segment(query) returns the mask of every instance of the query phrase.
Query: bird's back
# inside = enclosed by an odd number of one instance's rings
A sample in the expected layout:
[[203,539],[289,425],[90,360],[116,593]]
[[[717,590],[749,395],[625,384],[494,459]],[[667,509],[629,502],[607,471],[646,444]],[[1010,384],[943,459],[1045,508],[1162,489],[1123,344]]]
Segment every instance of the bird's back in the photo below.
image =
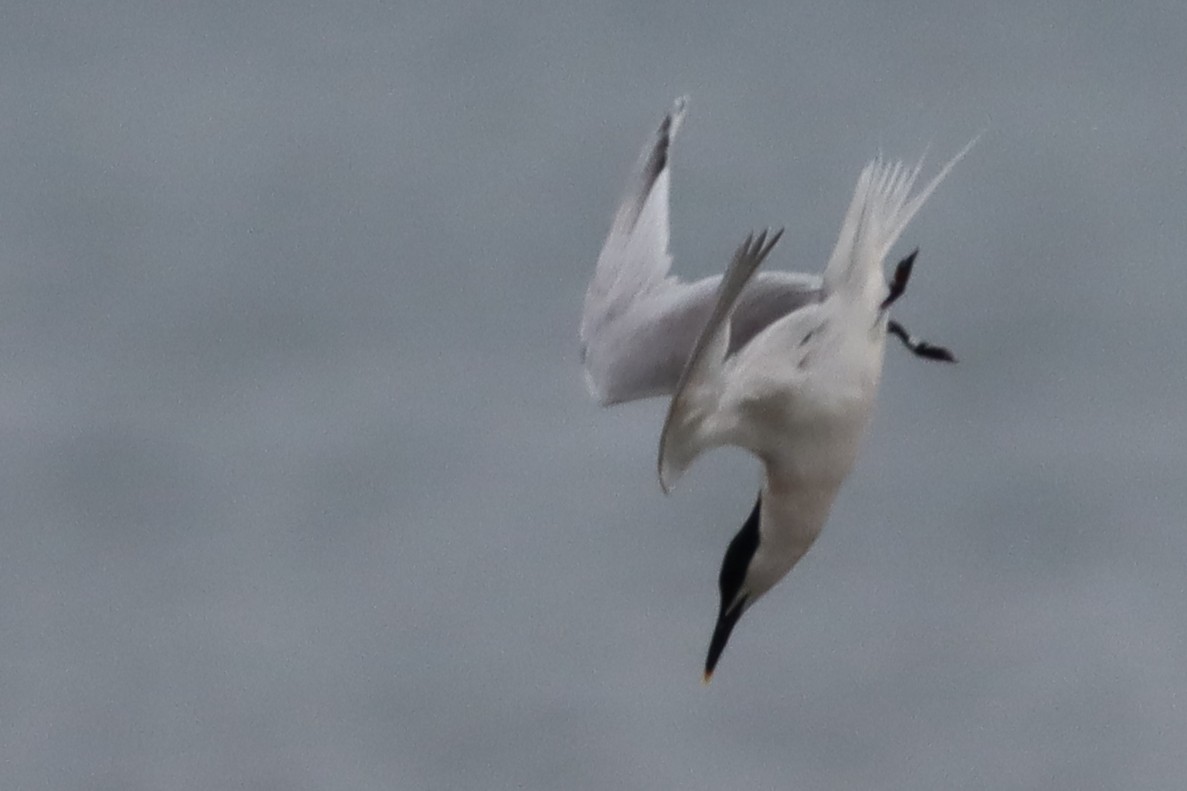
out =
[[821,488],[838,487],[853,467],[860,438],[870,419],[882,369],[885,333],[876,317],[864,322],[835,316],[836,300],[830,299],[813,309],[780,319],[727,362],[725,410],[736,412],[747,436],[746,446],[755,451],[767,468],[767,476],[785,487],[806,485]]

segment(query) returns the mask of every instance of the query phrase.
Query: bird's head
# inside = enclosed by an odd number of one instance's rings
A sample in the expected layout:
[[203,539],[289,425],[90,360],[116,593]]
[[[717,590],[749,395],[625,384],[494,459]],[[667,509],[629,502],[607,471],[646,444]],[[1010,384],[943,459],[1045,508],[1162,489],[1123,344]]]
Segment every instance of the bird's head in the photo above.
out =
[[719,578],[720,608],[709,648],[704,671],[704,682],[708,684],[733,629],[744,612],[772,586],[773,582],[757,579],[751,574],[752,562],[758,550],[760,541],[759,524],[761,509],[761,493],[750,515],[730,543],[724,557]]

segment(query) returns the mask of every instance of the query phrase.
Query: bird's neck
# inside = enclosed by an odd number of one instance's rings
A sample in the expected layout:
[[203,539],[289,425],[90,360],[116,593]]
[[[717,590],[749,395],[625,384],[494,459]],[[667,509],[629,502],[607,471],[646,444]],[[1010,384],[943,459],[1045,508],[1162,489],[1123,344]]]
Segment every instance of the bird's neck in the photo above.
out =
[[819,486],[787,483],[768,476],[763,488],[759,525],[760,545],[769,555],[766,562],[778,566],[786,566],[781,569],[773,568],[772,572],[786,573],[808,550],[823,528],[838,488],[832,485]]

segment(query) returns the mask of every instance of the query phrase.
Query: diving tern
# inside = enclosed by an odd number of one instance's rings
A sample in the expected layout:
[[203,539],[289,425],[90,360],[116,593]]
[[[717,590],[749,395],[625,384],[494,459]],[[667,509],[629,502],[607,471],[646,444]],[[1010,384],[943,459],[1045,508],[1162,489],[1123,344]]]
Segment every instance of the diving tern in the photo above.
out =
[[658,467],[661,486],[666,493],[699,454],[713,447],[735,445],[753,452],[764,465],[764,479],[756,504],[726,551],[719,577],[720,604],[703,674],[707,683],[740,616],[791,570],[821,532],[838,489],[853,467],[860,439],[869,421],[881,374],[886,334],[892,333],[921,358],[954,362],[949,350],[915,338],[887,313],[906,288],[916,253],[902,259],[887,285],[882,262],[916,212],[975,140],[953,157],[920,191],[911,193],[921,168],[874,159],[862,172],[835,247],[822,276],[787,272],[756,272],[783,233],[752,235],[739,247],[725,274],[686,283],[669,274],[669,157],[671,141],[684,118],[688,100],[681,98],[664,118],[653,141],[646,147],[616,214],[587,291],[580,330],[586,381],[594,398],[604,406],[659,395],[673,396],[661,434]]

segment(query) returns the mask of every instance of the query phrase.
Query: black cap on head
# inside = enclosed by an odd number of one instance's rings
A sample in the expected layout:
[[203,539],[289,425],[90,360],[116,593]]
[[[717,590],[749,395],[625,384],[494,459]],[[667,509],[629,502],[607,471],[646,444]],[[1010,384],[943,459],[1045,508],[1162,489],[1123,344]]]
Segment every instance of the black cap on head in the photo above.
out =
[[719,577],[720,603],[719,613],[710,645],[704,672],[704,682],[709,681],[733,629],[748,605],[747,597],[740,594],[746,577],[748,568],[759,544],[759,519],[761,507],[761,492],[752,511],[727,548]]

